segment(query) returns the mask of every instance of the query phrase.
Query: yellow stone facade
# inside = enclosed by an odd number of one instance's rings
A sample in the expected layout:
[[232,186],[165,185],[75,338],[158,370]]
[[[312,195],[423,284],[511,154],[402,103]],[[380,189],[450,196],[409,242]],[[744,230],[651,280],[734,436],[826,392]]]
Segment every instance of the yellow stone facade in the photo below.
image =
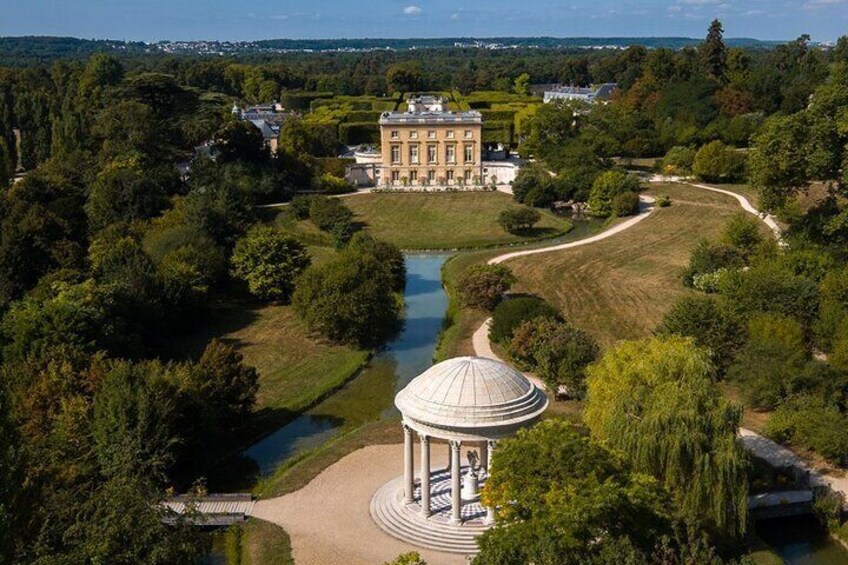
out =
[[380,118],[382,163],[380,174],[380,185],[389,187],[472,186],[483,184],[482,159],[482,118],[479,112],[387,112]]

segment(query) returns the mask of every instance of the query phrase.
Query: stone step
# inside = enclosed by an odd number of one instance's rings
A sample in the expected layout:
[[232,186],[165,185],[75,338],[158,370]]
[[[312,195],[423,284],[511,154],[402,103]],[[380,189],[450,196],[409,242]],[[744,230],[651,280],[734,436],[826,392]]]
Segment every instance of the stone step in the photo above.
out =
[[400,482],[396,480],[388,483],[376,492],[371,502],[371,517],[383,531],[408,543],[421,547],[439,551],[469,555],[477,553],[476,537],[483,533],[489,526],[480,524],[466,524],[458,526],[451,525],[439,519],[426,519],[421,516],[418,505],[404,505],[400,491]]

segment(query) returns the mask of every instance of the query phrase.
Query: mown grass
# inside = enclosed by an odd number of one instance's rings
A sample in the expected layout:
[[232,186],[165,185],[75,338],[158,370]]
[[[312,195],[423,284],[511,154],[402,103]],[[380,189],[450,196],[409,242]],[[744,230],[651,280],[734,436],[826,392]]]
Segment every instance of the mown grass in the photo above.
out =
[[503,245],[554,237],[568,232],[572,226],[571,221],[543,210],[540,222],[526,234],[516,235],[507,233],[498,225],[497,220],[501,211],[517,205],[510,195],[498,192],[463,192],[459,193],[417,193],[361,195],[345,199],[345,204],[355,212],[355,220],[374,236],[394,243],[404,249],[463,249]]
[[173,342],[171,347],[175,357],[197,358],[211,338],[217,338],[234,346],[244,357],[245,363],[256,368],[259,376],[259,390],[257,395],[256,416],[243,438],[245,443],[273,430],[347,381],[367,362],[370,352],[327,343],[311,335],[290,305],[264,304],[245,300],[227,302],[208,309],[197,322],[197,330]]
[[236,524],[213,534],[213,551],[224,556],[226,565],[259,565],[270,563],[285,565],[293,565],[294,561],[291,554],[291,541],[284,529],[268,522],[252,518],[243,524]]
[[385,421],[397,421],[397,416],[391,412],[396,375],[394,363],[381,359],[375,359],[354,379],[310,410],[309,414],[316,418],[327,417],[338,424],[333,439],[313,449],[300,452],[278,467],[271,475],[261,478],[253,488],[254,494],[263,497],[278,496],[307,484],[299,481],[304,477],[311,478],[332,462],[341,457],[334,447],[343,439],[360,430]]
[[671,196],[671,207],[656,209],[651,216],[622,233],[587,246],[545,254],[518,258],[505,263],[516,275],[519,281],[515,290],[539,295],[555,306],[571,323],[593,335],[603,347],[620,340],[645,337],[650,334],[676,299],[692,291],[682,285],[680,275],[689,260],[690,252],[699,239],[717,237],[730,217],[739,211],[738,203],[730,197],[679,184],[651,185],[651,193]]

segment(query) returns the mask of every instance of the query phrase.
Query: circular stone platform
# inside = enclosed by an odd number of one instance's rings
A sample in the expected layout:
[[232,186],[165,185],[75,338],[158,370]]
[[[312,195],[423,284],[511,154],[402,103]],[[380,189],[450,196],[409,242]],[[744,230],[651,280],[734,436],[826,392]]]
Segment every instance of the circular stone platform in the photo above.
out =
[[[408,504],[404,503],[403,485],[404,477],[400,476],[383,485],[373,496],[370,509],[372,518],[380,528],[389,534],[416,546],[450,553],[469,554],[477,553],[476,537],[482,534],[491,525],[486,521],[487,509],[478,501],[463,501],[461,511],[462,525],[450,525],[451,511],[451,470],[442,469],[430,473],[431,491],[431,516],[425,519],[421,512],[421,501],[420,480],[415,484],[415,502]],[[485,481],[485,473],[481,471],[480,484],[481,489]],[[463,477],[468,470],[468,466],[461,467]]]

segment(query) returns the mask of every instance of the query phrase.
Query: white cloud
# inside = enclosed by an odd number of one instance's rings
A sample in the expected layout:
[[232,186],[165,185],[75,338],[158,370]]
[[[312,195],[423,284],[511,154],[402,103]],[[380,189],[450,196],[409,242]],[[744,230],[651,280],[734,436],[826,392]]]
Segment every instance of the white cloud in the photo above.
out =
[[415,5],[410,5],[403,8],[403,13],[412,16],[416,16],[422,13],[422,9]]
[[458,12],[454,12],[450,17],[451,20],[457,20],[460,18],[460,14]]

